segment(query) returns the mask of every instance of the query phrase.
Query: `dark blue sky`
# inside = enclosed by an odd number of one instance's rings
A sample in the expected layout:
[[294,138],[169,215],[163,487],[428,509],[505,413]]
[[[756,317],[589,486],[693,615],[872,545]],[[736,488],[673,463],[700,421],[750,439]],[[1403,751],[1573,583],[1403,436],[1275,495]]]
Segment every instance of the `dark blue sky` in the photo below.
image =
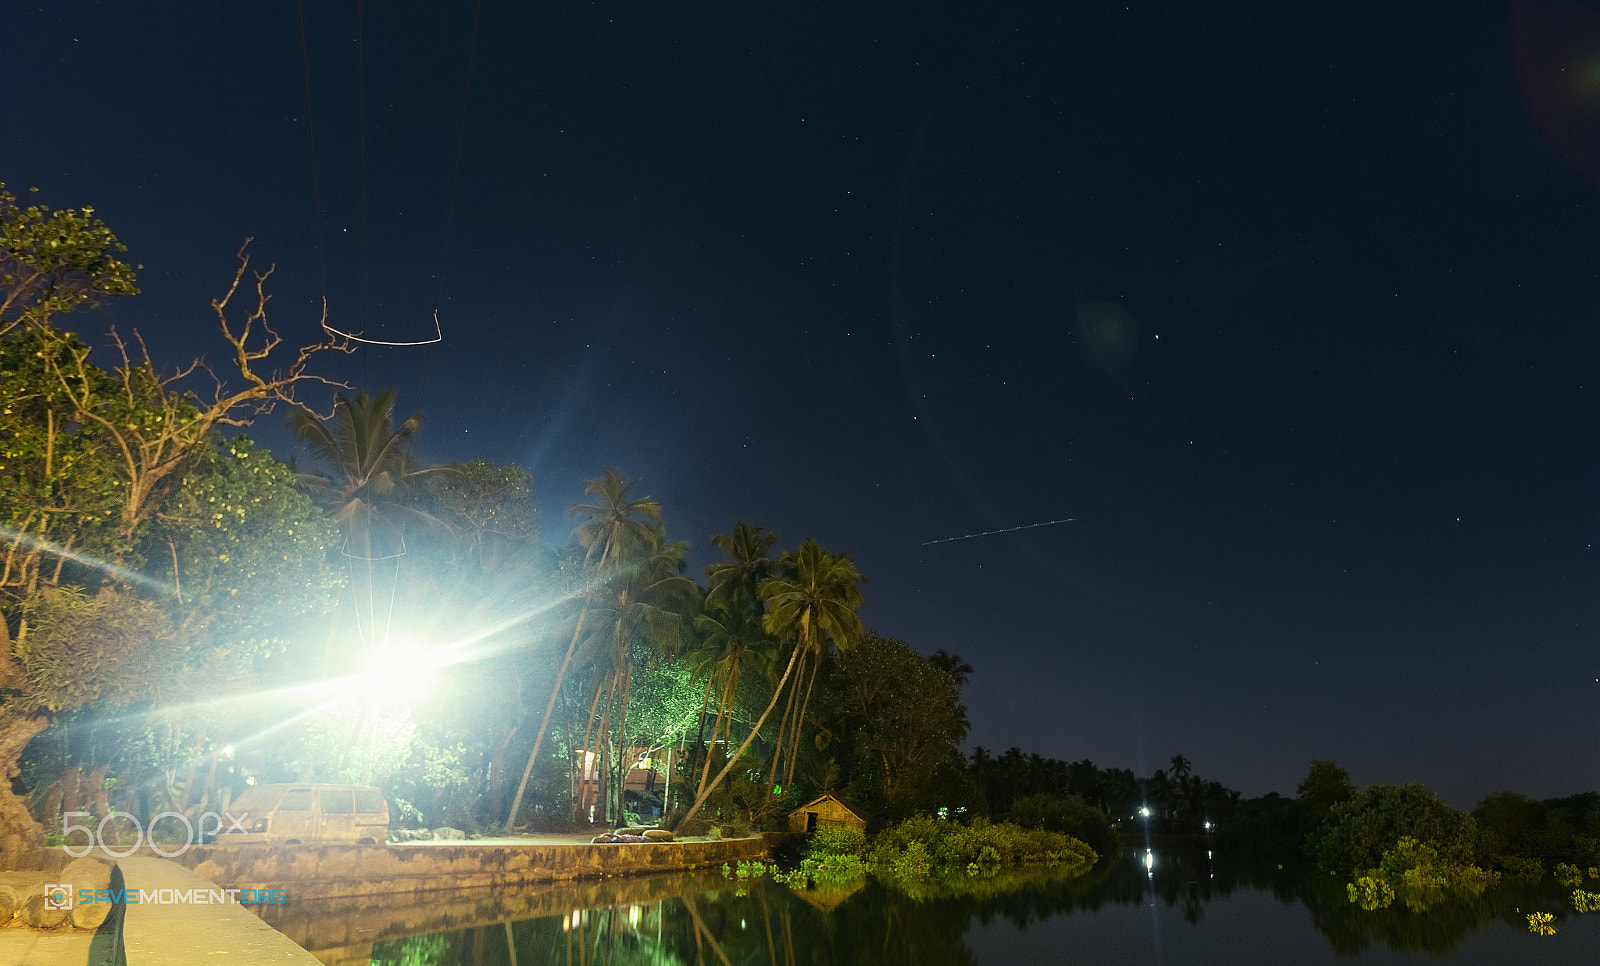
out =
[[[1503,787],[1548,797],[1600,786],[1600,408],[1600,195],[1593,178],[1599,97],[1562,79],[1600,65],[1600,14],[1581,2],[926,3],[525,5],[483,0],[463,138],[457,140],[474,2],[366,4],[307,3],[308,102],[295,3],[129,5],[62,0],[8,12],[9,117],[0,138],[0,179],[59,206],[94,205],[142,263],[145,294],[80,324],[138,326],[170,361],[213,349],[207,320],[244,236],[277,270],[273,318],[291,338],[311,339],[324,290],[336,324],[392,341],[427,337],[437,303],[446,340],[437,347],[362,351],[342,375],[426,409],[425,456],[516,460],[531,469],[547,536],[560,540],[583,480],[617,464],[664,503],[671,531],[698,546],[741,516],[854,555],[869,577],[867,623],[926,652],[943,646],[969,659],[974,742],[1149,771],[1181,751],[1201,774],[1250,793],[1291,791],[1312,757],[1338,759],[1359,783],[1424,779],[1462,806]],[[1067,517],[1075,523],[925,547],[934,539]],[[307,148],[307,105],[316,131],[316,190]]]

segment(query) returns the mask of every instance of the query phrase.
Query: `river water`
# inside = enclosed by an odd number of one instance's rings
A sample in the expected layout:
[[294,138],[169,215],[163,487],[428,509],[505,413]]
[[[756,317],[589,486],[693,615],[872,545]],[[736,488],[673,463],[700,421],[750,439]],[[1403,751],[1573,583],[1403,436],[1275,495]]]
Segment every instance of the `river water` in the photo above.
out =
[[[877,964],[884,966],[998,966],[1015,963],[1190,964],[1374,963],[1505,964],[1586,964],[1600,963],[1600,915],[1576,916],[1558,895],[1504,888],[1470,901],[1447,903],[1416,914],[1401,906],[1365,913],[1328,888],[1285,873],[1250,874],[1217,868],[1208,854],[1129,851],[1089,876],[1067,880],[1021,874],[949,885],[930,883],[905,888],[866,879],[848,886],[795,891],[766,879],[742,881],[716,872],[557,884],[505,894],[483,890],[273,908],[266,919],[330,966],[635,966],[675,964],[798,966]],[[1529,933],[1525,913],[1537,910],[1557,914],[1555,936]]]

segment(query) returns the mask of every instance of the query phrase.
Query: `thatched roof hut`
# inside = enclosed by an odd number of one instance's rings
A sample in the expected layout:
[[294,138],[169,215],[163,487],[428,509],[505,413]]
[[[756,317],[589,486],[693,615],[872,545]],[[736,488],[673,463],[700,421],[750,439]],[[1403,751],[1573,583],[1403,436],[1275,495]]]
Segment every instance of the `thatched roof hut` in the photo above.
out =
[[790,832],[807,833],[825,825],[843,825],[859,829],[864,832],[867,824],[867,819],[831,794],[825,794],[789,813],[789,828]]

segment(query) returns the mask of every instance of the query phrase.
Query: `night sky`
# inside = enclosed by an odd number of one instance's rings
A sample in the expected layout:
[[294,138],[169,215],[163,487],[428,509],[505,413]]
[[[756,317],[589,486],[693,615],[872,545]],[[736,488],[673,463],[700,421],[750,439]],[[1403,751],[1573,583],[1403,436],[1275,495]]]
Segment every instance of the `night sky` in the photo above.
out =
[[[1182,752],[1200,774],[1251,794],[1292,791],[1312,757],[1337,759],[1358,782],[1425,780],[1459,807],[1506,787],[1544,798],[1600,787],[1600,79],[1600,8],[1573,0],[1528,2],[926,3],[367,3],[306,2],[303,36],[295,2],[138,4],[53,0],[5,9],[7,104],[0,132],[0,179],[57,207],[91,205],[130,247],[145,294],[74,322],[85,331],[137,326],[168,363],[215,349],[210,312],[246,235],[259,262],[275,262],[273,320],[292,340],[311,341],[324,293],[335,325],[396,342],[430,337],[437,306],[445,341],[431,347],[362,350],[335,373],[426,412],[424,458],[514,460],[531,470],[546,539],[563,542],[584,480],[616,465],[664,504],[670,530],[710,561],[706,537],[743,517],[853,555],[868,577],[866,624],[924,651],[956,650],[977,668],[968,690],[973,743],[1150,772]],[[277,419],[254,432],[287,457],[289,437]],[[1066,518],[1074,522],[948,542],[930,541]]]

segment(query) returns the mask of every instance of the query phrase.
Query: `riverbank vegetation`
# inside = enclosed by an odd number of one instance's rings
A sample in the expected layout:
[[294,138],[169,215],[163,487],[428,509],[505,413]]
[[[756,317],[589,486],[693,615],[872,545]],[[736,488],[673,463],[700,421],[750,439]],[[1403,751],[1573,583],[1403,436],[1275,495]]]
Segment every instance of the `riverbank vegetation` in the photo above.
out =
[[999,894],[1021,883],[1082,876],[1095,867],[1101,857],[1081,840],[1056,832],[978,818],[967,824],[929,817],[914,817],[883,829],[870,838],[857,828],[840,825],[823,826],[808,836],[800,860],[786,870],[776,864],[740,863],[737,869],[724,866],[724,875],[742,880],[767,874],[794,889],[819,890],[830,893],[857,888],[864,876],[872,876],[913,897]]
[[[672,513],[621,469],[598,471],[574,507],[538,507],[535,482],[521,466],[478,458],[429,462],[425,419],[392,390],[343,386],[319,367],[357,348],[316,316],[268,319],[272,274],[246,249],[219,267],[214,364],[154,358],[136,332],[70,330],[94,309],[136,295],[136,268],[91,209],[56,210],[0,193],[0,758],[18,774],[0,785],[0,853],[8,863],[34,853],[72,811],[124,838],[169,810],[198,823],[253,783],[319,781],[381,786],[399,822],[484,836],[510,830],[661,824],[683,833],[787,829],[794,810],[830,794],[863,818],[872,839],[819,832],[804,874],[817,882],[869,867],[898,882],[986,879],[1033,867],[1083,871],[1142,835],[1193,838],[1246,861],[1331,882],[1346,902],[1370,914],[1435,909],[1447,898],[1600,866],[1600,795],[1541,801],[1501,792],[1462,814],[1419,785],[1357,787],[1334,762],[1315,762],[1294,795],[1248,799],[1199,773],[1181,753],[1153,773],[964,746],[969,726],[962,690],[976,670],[959,656],[875,632],[860,620],[871,569],[842,548],[737,519],[703,541],[674,529]],[[246,434],[251,426],[291,430],[302,450],[293,457],[261,449]],[[1579,876],[1572,906],[1590,908],[1595,884]]]

